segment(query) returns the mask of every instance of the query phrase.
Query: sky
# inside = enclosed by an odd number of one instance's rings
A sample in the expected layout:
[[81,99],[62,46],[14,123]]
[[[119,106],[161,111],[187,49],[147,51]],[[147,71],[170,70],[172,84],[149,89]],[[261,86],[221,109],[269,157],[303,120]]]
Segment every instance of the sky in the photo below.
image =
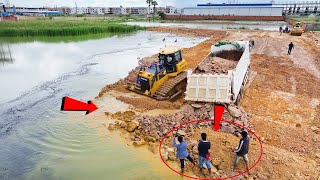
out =
[[[146,6],[146,0],[9,0],[10,4],[10,5],[30,7],[39,7],[48,6],[52,7],[59,6],[57,7],[64,6],[75,7],[75,2],[77,2],[78,7],[86,7],[90,6],[95,7],[118,7],[121,5],[125,7],[136,6],[134,7],[141,6]],[[247,3],[268,3],[272,0],[156,0],[160,6],[173,6],[181,8],[184,7],[193,7],[200,3],[209,3],[207,2],[216,3],[226,3],[230,2]],[[276,3],[284,2],[287,0],[275,0]],[[4,3],[8,0],[0,0],[0,3]],[[298,2],[303,0],[294,0]]]

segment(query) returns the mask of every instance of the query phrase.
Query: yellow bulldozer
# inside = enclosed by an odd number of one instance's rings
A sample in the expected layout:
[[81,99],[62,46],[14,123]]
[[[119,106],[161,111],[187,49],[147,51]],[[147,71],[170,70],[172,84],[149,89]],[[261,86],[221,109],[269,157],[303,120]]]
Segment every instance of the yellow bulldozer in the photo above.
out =
[[302,27],[302,23],[300,22],[298,22],[294,24],[290,34],[294,36],[301,36],[304,31]]
[[182,52],[182,48],[175,46],[169,46],[160,49],[158,58],[158,62],[154,62],[148,67],[141,67],[137,78],[136,82],[129,86],[129,90],[152,97],[158,100],[171,100],[173,99],[185,91],[186,85],[187,74],[183,71],[187,69],[187,63],[185,59],[183,59]]

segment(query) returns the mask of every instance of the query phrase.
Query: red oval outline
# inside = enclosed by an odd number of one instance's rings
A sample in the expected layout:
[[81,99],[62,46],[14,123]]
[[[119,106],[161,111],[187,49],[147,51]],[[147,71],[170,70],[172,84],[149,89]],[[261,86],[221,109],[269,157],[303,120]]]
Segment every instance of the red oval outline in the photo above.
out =
[[[215,121],[212,119],[208,119],[204,120],[195,120],[183,123],[167,132],[162,139],[161,139],[159,148],[159,152],[161,159],[166,166],[173,171],[178,174],[182,176],[187,177],[191,179],[208,180],[210,179],[203,178],[198,178],[183,174],[170,167],[163,158],[161,151],[161,149],[163,142],[168,136],[170,133],[174,131],[179,129],[179,127],[189,124],[193,123],[209,121]],[[238,174],[229,177],[223,178],[219,178],[211,179],[209,180],[224,180],[234,178],[244,174],[248,172],[256,166],[260,161],[262,157],[263,152],[263,148],[262,143],[260,139],[252,130],[237,123],[227,120],[221,120],[221,122],[225,122],[231,124],[233,124],[247,130],[249,132],[253,134],[257,139],[260,145],[260,154],[257,160],[254,165],[253,165],[247,170]]]

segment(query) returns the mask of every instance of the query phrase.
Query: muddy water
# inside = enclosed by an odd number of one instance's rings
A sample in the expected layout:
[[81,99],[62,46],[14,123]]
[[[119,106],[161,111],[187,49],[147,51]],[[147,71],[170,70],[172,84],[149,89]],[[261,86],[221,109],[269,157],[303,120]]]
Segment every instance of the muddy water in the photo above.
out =
[[273,30],[271,31],[278,30],[280,25],[281,26],[286,25],[288,24],[285,22],[280,21],[268,22],[255,22],[257,21],[252,22],[241,21],[233,22],[232,20],[230,24],[226,24],[225,22],[220,24],[216,23],[214,24],[202,24],[182,23],[160,23],[156,22],[152,23],[144,22],[127,22],[126,24],[132,25],[136,25],[148,27],[174,27],[185,28],[206,29],[239,29],[243,28],[248,29]]
[[[44,43],[40,42],[8,44],[12,54],[12,63],[0,63],[0,163],[0,179],[165,179],[180,178],[166,169],[157,156],[153,155],[143,148],[132,148],[130,144],[124,141],[117,132],[109,132],[104,125],[108,120],[102,115],[105,109],[116,111],[126,107],[120,103],[110,98],[101,99],[96,101],[100,109],[91,115],[85,116],[83,112],[60,112],[61,100],[62,96],[68,96],[85,101],[93,99],[104,85],[112,83],[126,76],[128,71],[135,67],[139,58],[152,55],[165,45],[173,44],[178,38],[177,46],[190,47],[204,40],[193,38],[176,37],[172,35],[150,32],[138,32],[131,35],[79,42]],[[165,36],[166,42],[161,41]]]

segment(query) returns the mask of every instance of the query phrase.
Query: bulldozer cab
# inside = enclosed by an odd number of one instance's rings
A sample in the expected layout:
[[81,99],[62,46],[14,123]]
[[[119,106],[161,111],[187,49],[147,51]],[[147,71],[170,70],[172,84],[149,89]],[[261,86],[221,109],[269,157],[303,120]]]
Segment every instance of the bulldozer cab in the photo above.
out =
[[165,68],[167,73],[170,73],[177,72],[177,68],[176,65],[180,62],[182,61],[182,56],[181,49],[178,47],[174,46],[171,46],[163,48],[160,49],[159,58],[159,63],[160,68]]

